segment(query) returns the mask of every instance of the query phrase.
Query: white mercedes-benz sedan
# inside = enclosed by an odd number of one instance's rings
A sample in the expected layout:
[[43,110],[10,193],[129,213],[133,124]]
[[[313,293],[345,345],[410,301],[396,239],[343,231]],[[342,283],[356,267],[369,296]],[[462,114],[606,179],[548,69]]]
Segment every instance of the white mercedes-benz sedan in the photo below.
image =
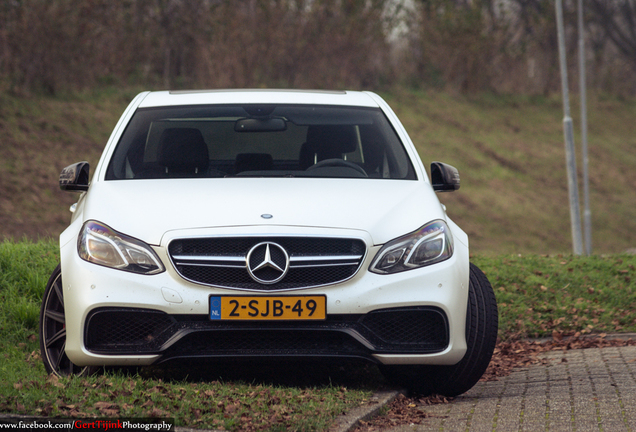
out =
[[378,95],[369,92],[331,91],[216,90],[139,93],[118,121],[89,183],[89,164],[81,161],[62,170],[60,188],[80,193],[68,227],[60,236],[61,261],[48,282],[41,309],[40,337],[43,362],[48,372],[58,374],[78,373],[96,366],[148,365],[183,359],[229,360],[362,359],[375,363],[388,378],[417,392],[456,395],[469,390],[482,376],[494,350],[498,325],[497,307],[492,287],[483,273],[469,261],[468,237],[447,215],[435,193],[459,189],[459,176],[455,167],[432,161],[430,181],[414,146],[396,115]]

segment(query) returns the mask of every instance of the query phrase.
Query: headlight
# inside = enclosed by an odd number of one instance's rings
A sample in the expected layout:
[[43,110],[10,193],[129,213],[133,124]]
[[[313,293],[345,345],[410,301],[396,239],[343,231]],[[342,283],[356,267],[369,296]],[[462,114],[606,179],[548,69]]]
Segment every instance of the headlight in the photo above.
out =
[[389,242],[380,250],[369,268],[373,273],[386,274],[395,273],[425,266],[440,262],[450,258],[453,252],[452,237],[445,221],[437,220],[426,225],[412,233]]
[[89,262],[121,270],[149,275],[159,273],[165,270],[159,259],[151,248],[143,242],[115,231],[105,225],[95,221],[87,221],[83,226],[78,239],[78,253],[81,258]]

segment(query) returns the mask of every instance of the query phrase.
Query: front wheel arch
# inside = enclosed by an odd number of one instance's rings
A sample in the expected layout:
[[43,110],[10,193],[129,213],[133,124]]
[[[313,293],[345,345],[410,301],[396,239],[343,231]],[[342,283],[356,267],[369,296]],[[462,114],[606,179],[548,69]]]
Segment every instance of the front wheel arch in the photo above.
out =
[[417,393],[425,395],[435,393],[450,397],[456,396],[469,390],[478,382],[488,367],[496,344],[498,328],[498,312],[496,300],[492,287],[485,274],[475,265],[470,263],[469,292],[466,319],[466,336],[467,350],[464,356],[457,364],[448,366],[434,365],[418,365],[382,366],[381,370],[388,379]]

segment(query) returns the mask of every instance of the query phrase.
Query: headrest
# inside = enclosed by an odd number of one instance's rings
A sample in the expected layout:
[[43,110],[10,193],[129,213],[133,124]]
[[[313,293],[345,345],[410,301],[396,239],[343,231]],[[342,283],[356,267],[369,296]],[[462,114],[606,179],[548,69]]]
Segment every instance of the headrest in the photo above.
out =
[[335,157],[340,158],[342,154],[352,152],[356,150],[357,138],[353,125],[322,125],[320,126],[309,126],[307,133],[307,137],[306,141],[313,151],[318,154],[320,159],[326,159]]
[[360,136],[362,147],[364,152],[365,170],[370,170],[372,171],[378,168],[384,161],[384,145],[382,136],[378,128],[373,125],[361,125],[359,129]]
[[163,131],[159,143],[159,153],[158,162],[167,168],[169,172],[188,172],[201,174],[207,170],[209,163],[209,156],[208,149],[200,130],[195,128],[168,128]]

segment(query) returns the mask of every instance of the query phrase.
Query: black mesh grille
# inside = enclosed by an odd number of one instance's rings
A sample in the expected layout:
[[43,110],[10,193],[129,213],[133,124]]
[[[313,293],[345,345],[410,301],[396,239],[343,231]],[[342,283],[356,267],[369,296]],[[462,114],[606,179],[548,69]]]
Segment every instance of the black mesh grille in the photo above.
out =
[[139,309],[115,309],[106,308],[93,311],[86,320],[86,328],[85,346],[90,351],[98,352],[137,351],[157,351],[172,334],[171,329],[175,323],[174,319],[169,315],[159,311]]
[[[178,239],[172,241],[169,246],[169,253],[179,274],[188,280],[207,285],[234,288],[271,291],[276,290],[313,287],[341,282],[350,278],[357,272],[364,258],[366,246],[363,240],[340,238],[288,237],[221,237],[217,238]],[[234,266],[218,265],[211,263],[197,263],[188,257],[216,259],[223,258],[245,258],[253,246],[263,242],[272,242],[284,248],[291,260],[289,271],[282,280],[273,284],[263,284],[256,281],[249,275],[245,262],[235,262]],[[310,261],[294,265],[294,258],[298,262],[298,258],[347,257],[358,257],[347,261],[323,263]],[[265,269],[258,277],[268,280],[277,279],[273,269],[270,276]],[[251,259],[256,262],[263,259],[265,249],[260,249]],[[279,253],[272,247],[272,254]]]
[[101,308],[91,313],[87,321],[85,345],[89,351],[105,354],[139,354],[162,353],[164,360],[177,357],[216,356],[310,356],[314,355],[331,356],[360,356],[372,359],[372,353],[429,353],[443,351],[449,344],[448,327],[444,313],[439,308],[427,307],[413,308],[398,308],[375,311],[365,315],[330,315],[326,321],[264,322],[211,321],[206,316],[168,315],[162,312],[139,309],[125,309]]
[[371,312],[362,319],[361,324],[372,333],[382,342],[377,345],[406,346],[414,347],[427,345],[425,346],[445,347],[448,343],[448,332],[445,315],[439,309],[423,308],[398,308]]

